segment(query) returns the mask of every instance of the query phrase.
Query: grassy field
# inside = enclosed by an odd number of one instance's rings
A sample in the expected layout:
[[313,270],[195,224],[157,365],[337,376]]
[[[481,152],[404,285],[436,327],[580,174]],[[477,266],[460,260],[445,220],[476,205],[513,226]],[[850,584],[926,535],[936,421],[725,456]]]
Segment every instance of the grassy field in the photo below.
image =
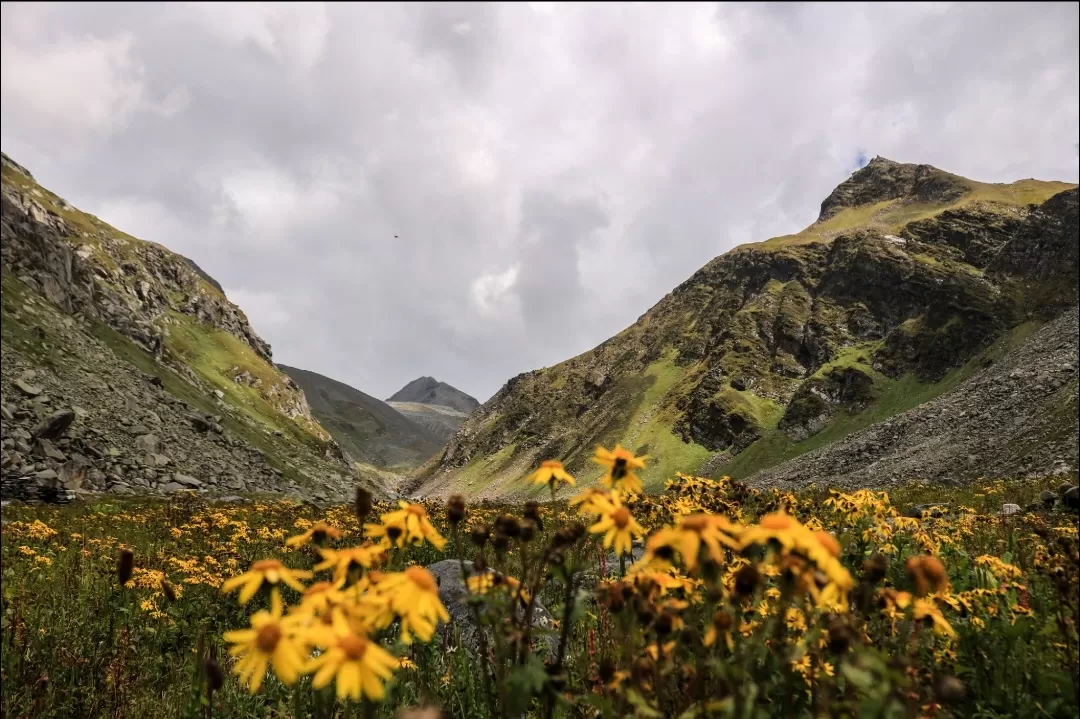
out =
[[[3,510],[2,711],[4,717],[392,717],[411,707],[438,706],[446,716],[674,717],[861,716],[1076,717],[1078,518],[1061,508],[999,517],[1004,501],[1026,505],[1055,483],[1001,482],[957,491],[914,485],[893,493],[839,493],[813,488],[799,495],[754,491],[738,483],[680,476],[661,494],[635,497],[604,489],[594,503],[454,507],[430,502],[407,509],[377,503],[366,519],[373,540],[403,517],[431,517],[430,532],[405,523],[389,535],[420,540],[401,549],[367,543],[353,506],[315,508],[290,501],[215,506],[189,496],[170,501],[106,500],[63,507],[11,505]],[[480,555],[498,579],[469,586],[468,606],[490,631],[480,648],[466,646],[457,631],[425,630],[422,606],[437,591],[410,565]],[[267,578],[247,606],[220,586],[261,560],[279,560],[292,570],[312,570],[326,553],[312,544],[288,546],[287,539],[318,528],[321,520],[342,532],[327,548],[362,547],[354,563],[300,581],[332,580],[301,593]],[[274,660],[254,693],[236,676],[270,636],[270,647],[292,641],[307,658],[297,681]],[[623,569],[601,545],[603,534],[630,541],[638,526],[650,536],[646,558]],[[362,663],[356,674],[373,680],[357,700],[347,697],[350,657],[385,658],[381,675]],[[533,596],[556,618],[551,627],[530,629],[524,617]],[[945,500],[949,515],[910,520],[903,509]],[[247,646],[233,631],[250,626],[279,622],[280,633],[252,631]],[[328,686],[317,689],[319,664],[342,662]],[[273,593],[290,607],[283,620],[272,619]],[[482,526],[490,539],[472,541]]]

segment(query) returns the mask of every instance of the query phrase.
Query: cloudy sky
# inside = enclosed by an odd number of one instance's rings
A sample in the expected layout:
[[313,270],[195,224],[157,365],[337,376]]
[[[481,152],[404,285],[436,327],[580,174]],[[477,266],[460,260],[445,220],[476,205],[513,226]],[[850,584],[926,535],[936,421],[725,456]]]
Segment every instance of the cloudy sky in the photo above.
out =
[[423,5],[3,4],[0,29],[3,149],[52,190],[117,227],[185,254],[218,279],[282,362],[321,372],[383,398],[418,375],[434,375],[484,400],[512,375],[565,360],[617,333],[708,260],[737,244],[795,231],[815,220],[821,200],[867,156],[928,163],[977,179],[1000,182],[1029,177],[1078,180],[1078,4],[779,5],[439,4]]

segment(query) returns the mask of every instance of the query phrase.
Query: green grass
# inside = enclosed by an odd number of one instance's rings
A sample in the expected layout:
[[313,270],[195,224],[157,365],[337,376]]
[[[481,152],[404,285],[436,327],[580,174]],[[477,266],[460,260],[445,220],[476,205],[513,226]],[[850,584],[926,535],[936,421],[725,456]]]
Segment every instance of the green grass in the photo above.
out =
[[1041,204],[1060,192],[1077,187],[1074,183],[1051,181],[1023,180],[1008,184],[991,184],[956,178],[969,187],[969,192],[949,204],[912,203],[899,200],[889,200],[862,206],[845,208],[825,221],[815,223],[797,233],[773,238],[766,241],[746,244],[735,249],[752,248],[772,251],[791,246],[831,241],[837,235],[859,228],[876,229],[882,232],[895,233],[910,222],[931,218],[949,209],[961,209],[977,203],[995,203],[1007,208]]
[[762,437],[717,470],[712,476],[729,476],[736,479],[741,479],[837,441],[855,432],[931,400],[955,387],[978,371],[986,361],[998,358],[1021,343],[1043,324],[1038,321],[1028,321],[1016,327],[1006,336],[962,366],[951,370],[937,383],[927,383],[910,374],[894,379],[877,372],[858,358],[868,357],[875,342],[845,348],[835,359],[818,370],[818,375],[834,367],[853,366],[873,376],[877,398],[863,411],[855,413],[840,411],[832,422],[821,431],[802,441],[794,442],[773,423],[763,433]]

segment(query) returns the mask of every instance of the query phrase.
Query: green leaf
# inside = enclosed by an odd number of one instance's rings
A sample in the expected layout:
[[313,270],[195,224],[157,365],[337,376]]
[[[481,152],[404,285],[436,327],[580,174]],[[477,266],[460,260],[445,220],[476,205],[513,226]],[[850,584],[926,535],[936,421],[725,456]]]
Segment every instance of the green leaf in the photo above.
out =
[[540,659],[535,655],[531,655],[525,665],[515,668],[506,679],[507,685],[507,692],[508,710],[513,715],[518,716],[524,713],[530,706],[534,697],[542,692],[547,681],[547,673]]
[[635,689],[627,689],[627,700],[635,708],[637,716],[649,719],[663,719],[663,714],[652,707],[648,703]]

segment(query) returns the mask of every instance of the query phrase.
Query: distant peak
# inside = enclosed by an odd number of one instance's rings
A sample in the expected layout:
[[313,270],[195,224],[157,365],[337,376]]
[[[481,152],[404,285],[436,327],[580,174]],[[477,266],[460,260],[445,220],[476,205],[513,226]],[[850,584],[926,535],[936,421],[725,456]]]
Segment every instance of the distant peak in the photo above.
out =
[[388,402],[410,402],[424,404],[446,406],[469,414],[481,404],[474,398],[446,383],[438,381],[431,376],[423,376],[406,384],[403,388],[387,399]]
[[822,203],[818,221],[827,220],[846,208],[861,206],[894,199],[909,199],[916,202],[937,203],[951,202],[969,191],[969,185],[961,178],[926,164],[899,163],[879,155],[870,160],[865,166],[857,170],[846,180],[836,187]]

